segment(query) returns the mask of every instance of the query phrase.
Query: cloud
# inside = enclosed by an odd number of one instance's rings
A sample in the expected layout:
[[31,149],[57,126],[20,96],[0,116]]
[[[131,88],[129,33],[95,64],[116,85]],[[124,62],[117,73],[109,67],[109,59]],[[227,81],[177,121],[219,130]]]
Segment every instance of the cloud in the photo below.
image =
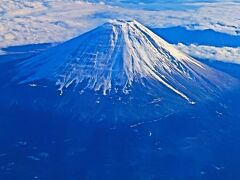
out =
[[[81,1],[63,0],[54,0],[50,1],[44,0],[29,1],[7,0],[2,0],[0,7],[0,47],[31,43],[35,43],[63,41],[72,37],[80,34],[110,19],[120,18],[125,19],[136,19],[148,26],[153,27],[185,26],[191,29],[210,29],[231,34],[237,34],[240,30],[240,18],[239,3],[229,2],[201,3],[188,3],[191,7],[191,8],[183,10],[170,10],[152,11],[137,9],[129,9],[121,7],[107,5],[103,3],[89,3]],[[192,6],[196,7],[192,9]]]
[[194,57],[204,59],[216,60],[226,62],[235,63],[240,64],[240,46],[239,48],[223,47],[221,48],[212,46],[196,45],[192,44],[189,46],[180,43],[177,45],[175,45],[175,47],[184,52]]
[[4,47],[12,45],[30,44],[34,43],[55,42],[63,41],[77,35],[82,33],[94,27],[103,21],[91,17],[92,15],[105,10],[107,8],[103,5],[98,5],[76,1],[71,2],[69,1],[60,1],[56,0],[48,2],[44,0],[42,2],[28,1],[24,2],[22,1],[4,0],[0,4],[0,47]]
[[[38,0],[32,1],[28,0],[24,1],[14,0],[2,0],[0,4],[0,48],[15,45],[51,42],[61,42],[83,33],[105,22],[110,19],[135,19],[152,28],[159,27],[184,26],[190,29],[212,29],[216,31],[222,32],[235,35],[240,33],[240,13],[239,9],[240,3],[236,2],[219,1],[210,3],[189,2],[185,4],[192,8],[181,10],[171,10],[167,9],[158,11],[112,6],[102,3],[90,3],[77,0]],[[206,58],[227,61],[238,62],[240,53],[238,48],[219,48],[208,46],[198,46],[194,45],[188,46],[179,43],[178,47],[191,55],[202,58]]]

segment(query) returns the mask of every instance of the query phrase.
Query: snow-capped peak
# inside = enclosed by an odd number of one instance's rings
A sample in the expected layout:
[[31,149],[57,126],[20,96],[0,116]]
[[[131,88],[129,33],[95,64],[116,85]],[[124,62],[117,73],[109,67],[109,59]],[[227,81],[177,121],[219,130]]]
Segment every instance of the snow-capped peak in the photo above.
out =
[[[55,81],[62,95],[66,88],[73,85],[81,91],[88,89],[96,91],[102,91],[104,95],[109,93],[121,91],[126,94],[130,91],[133,84],[136,83],[146,86],[144,84],[150,82],[155,85],[157,91],[161,91],[160,86],[165,87],[172,92],[193,104],[198,95],[191,91],[196,88],[200,91],[199,96],[205,92],[209,92],[209,82],[213,81],[219,83],[216,78],[217,74],[209,68],[197,61],[176,49],[171,45],[159,37],[150,30],[135,20],[131,21],[119,20],[112,20],[91,31],[73,39],[50,49],[43,53],[20,64],[19,68],[20,74],[17,76],[21,78],[21,83],[24,83],[43,80]],[[192,90],[187,89],[192,86]]]

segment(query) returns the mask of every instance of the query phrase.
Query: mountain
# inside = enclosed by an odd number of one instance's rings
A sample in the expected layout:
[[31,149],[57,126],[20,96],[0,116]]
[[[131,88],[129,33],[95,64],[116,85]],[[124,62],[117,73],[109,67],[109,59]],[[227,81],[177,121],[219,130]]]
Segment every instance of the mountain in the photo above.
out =
[[[94,104],[108,103],[116,106],[117,111],[122,111],[118,114],[124,114],[127,108],[130,112],[132,108],[139,106],[138,110],[141,111],[145,106],[149,107],[145,109],[157,108],[153,114],[157,112],[157,116],[176,109],[180,109],[183,105],[187,106],[219,97],[221,93],[233,86],[235,84],[235,80],[229,76],[213,69],[185,54],[176,49],[137,21],[113,20],[84,34],[52,48],[29,59],[24,60],[16,65],[16,74],[14,79],[20,86],[29,85],[32,87],[43,87],[56,86],[59,93],[69,104],[71,101],[68,97],[69,95],[74,96],[75,106],[79,108],[79,102],[83,103],[83,106],[90,107]],[[148,117],[150,113],[146,111],[144,117]],[[122,104],[124,110],[119,110]]]
[[[215,179],[219,180],[234,179],[239,179],[240,158],[239,154],[240,144],[240,120],[239,105],[240,99],[239,82],[235,79],[200,62],[179,51],[136,21],[120,21],[114,20],[62,44],[51,46],[40,45],[9,48],[11,53],[6,56],[0,56],[0,163],[0,179],[6,180],[21,179],[27,180],[38,179],[48,179],[67,180],[71,179],[136,180],[146,179],[164,180]],[[226,64],[219,64],[226,73],[240,71],[238,67],[230,67]]]

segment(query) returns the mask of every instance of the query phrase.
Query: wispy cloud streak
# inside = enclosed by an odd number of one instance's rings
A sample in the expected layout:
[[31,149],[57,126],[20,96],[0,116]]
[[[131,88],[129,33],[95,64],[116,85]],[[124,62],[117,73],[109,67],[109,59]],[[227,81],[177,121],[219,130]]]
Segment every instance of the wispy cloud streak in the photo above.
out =
[[196,45],[192,44],[189,46],[180,43],[177,45],[175,45],[175,47],[184,52],[190,55],[198,58],[205,59],[215,60],[227,62],[240,64],[240,46],[239,48],[223,47],[222,48],[210,46]]
[[[135,19],[152,28],[157,27],[183,26],[192,29],[211,29],[216,31],[235,35],[240,34],[240,12],[239,10],[240,2],[234,1],[218,1],[210,3],[200,3],[188,2],[192,8],[181,10],[168,10],[154,11],[139,9],[133,9],[107,5],[103,3],[90,3],[82,1],[73,0],[54,0],[50,1],[46,0],[27,1],[11,0],[2,0],[0,4],[0,48],[15,45],[51,42],[59,42],[64,41],[87,31],[105,22],[110,19]],[[227,61],[238,62],[239,58],[239,48],[219,48],[207,46],[200,46],[194,45],[186,46],[180,43],[178,47],[193,56]]]
[[49,1],[45,0],[37,1],[28,1],[2,0],[0,4],[0,47],[11,45],[20,44],[57,41],[62,41],[84,32],[110,19],[120,18],[125,19],[136,19],[148,26],[153,27],[166,27],[179,25],[194,29],[212,29],[216,31],[234,34],[240,33],[240,14],[239,7],[240,3],[232,2],[199,3],[192,3],[192,6],[196,6],[196,9],[176,10],[171,10],[151,11],[135,9],[128,9],[120,7],[115,7],[99,3],[90,3],[79,1],[62,0],[62,1],[57,0]]

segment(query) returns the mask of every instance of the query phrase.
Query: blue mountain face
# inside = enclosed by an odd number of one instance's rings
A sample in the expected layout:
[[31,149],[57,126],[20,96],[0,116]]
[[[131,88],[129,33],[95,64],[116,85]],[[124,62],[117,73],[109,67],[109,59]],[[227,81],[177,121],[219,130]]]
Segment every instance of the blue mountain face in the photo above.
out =
[[61,179],[65,180],[80,179],[129,179],[133,180],[146,179],[236,179],[240,177],[238,170],[240,159],[238,155],[239,141],[239,120],[238,105],[240,98],[239,83],[237,79],[204,64],[175,49],[168,43],[136,21],[120,21],[116,20],[105,24],[89,32],[64,43],[50,48],[45,51],[16,59],[7,60],[0,63],[0,89],[1,93],[0,104],[0,161],[2,165],[0,169],[0,179]]

